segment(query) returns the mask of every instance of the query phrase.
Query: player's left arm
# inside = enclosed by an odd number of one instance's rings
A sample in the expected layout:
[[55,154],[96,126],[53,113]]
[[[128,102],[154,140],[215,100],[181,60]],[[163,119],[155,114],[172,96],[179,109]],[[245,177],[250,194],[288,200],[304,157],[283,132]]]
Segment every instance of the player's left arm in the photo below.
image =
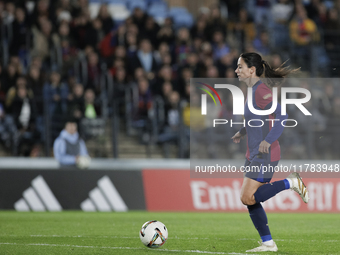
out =
[[[265,153],[269,153],[269,149],[270,145],[280,137],[284,129],[284,127],[281,123],[288,118],[288,115],[282,115],[281,112],[281,106],[278,102],[276,109],[274,113],[275,117],[275,121],[270,121],[270,125],[273,125],[272,128],[265,138],[260,144],[259,148],[259,152]],[[271,107],[271,102],[269,106],[268,104],[268,108],[266,106],[265,109],[268,109]]]
[[[269,153],[269,148],[273,142],[277,140],[283,132],[284,128],[281,124],[282,122],[288,118],[288,115],[282,115],[281,112],[281,106],[278,102],[277,105],[276,109],[274,113],[275,117],[275,121],[270,121],[270,125],[272,125],[272,127],[270,131],[262,142],[260,143],[259,148],[259,152],[262,153]],[[269,94],[267,90],[262,89],[258,89],[255,94],[256,103],[262,110],[266,110],[271,108],[272,106],[272,95],[270,92]]]

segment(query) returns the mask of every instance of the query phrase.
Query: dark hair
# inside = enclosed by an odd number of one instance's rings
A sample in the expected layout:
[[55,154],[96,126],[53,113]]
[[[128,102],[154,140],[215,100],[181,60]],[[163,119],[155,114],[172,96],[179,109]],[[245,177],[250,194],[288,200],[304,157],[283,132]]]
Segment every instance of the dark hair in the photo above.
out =
[[76,118],[70,115],[69,115],[65,117],[64,120],[64,125],[65,127],[67,123],[77,123],[78,122]]
[[[298,71],[301,68],[294,69],[290,69],[290,67],[283,67],[283,65],[287,62],[285,62],[279,67],[275,69],[271,68],[267,61],[263,60],[261,56],[256,53],[252,52],[250,53],[242,53],[240,56],[245,62],[248,67],[249,68],[253,66],[256,68],[256,76],[261,77],[264,73],[264,77],[268,79],[267,80],[268,85],[273,86],[271,87],[278,85],[282,82],[282,79],[291,73]],[[278,80],[273,81],[272,78],[276,78]]]

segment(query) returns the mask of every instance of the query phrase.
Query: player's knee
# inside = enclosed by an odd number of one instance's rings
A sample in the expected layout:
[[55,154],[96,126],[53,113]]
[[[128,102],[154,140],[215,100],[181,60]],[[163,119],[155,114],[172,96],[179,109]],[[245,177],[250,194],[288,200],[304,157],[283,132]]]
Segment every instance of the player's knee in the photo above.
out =
[[251,196],[246,194],[242,194],[240,198],[242,203],[245,205],[253,205],[254,203],[254,199],[252,194]]

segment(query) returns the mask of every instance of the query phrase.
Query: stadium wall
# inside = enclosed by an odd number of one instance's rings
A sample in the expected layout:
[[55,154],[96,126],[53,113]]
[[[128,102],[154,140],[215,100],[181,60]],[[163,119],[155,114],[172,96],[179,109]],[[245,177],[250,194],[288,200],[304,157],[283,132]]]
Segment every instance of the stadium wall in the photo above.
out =
[[[120,160],[98,159],[92,161],[90,168],[86,170],[72,169],[59,169],[58,163],[51,159],[34,159],[2,158],[0,162],[0,210],[32,211],[51,211],[72,210],[95,211],[118,211],[137,210],[160,211],[198,211],[245,212],[246,208],[239,200],[242,178],[193,178],[190,174],[190,161],[186,160]],[[269,211],[278,212],[321,212],[340,213],[340,178],[303,178],[310,192],[310,200],[308,204],[304,204],[298,195],[292,191],[285,191],[264,203],[264,207]],[[229,163],[240,166],[243,162],[234,160]],[[334,161],[322,161],[323,164],[332,165]],[[282,161],[282,164],[290,165],[292,161]]]

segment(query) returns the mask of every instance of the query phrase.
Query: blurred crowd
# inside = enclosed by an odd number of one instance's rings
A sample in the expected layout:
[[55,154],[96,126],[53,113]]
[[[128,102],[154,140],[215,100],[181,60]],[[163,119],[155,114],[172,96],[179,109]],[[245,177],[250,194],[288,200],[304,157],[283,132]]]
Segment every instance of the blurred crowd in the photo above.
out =
[[[298,67],[309,77],[338,77],[340,68],[340,1],[303,0],[223,0],[211,6],[200,7],[193,23],[185,23],[179,26],[171,15],[158,19],[147,11],[155,3],[169,7],[161,0],[139,0],[145,5],[134,5],[129,16],[122,21],[112,15],[112,1],[106,0],[95,13],[91,8],[100,1],[80,0],[40,0],[30,1],[0,0],[1,45],[0,88],[0,139],[3,145],[12,155],[39,156],[43,154],[43,148],[51,145],[62,129],[66,118],[73,117],[80,123],[84,120],[106,118],[116,113],[123,122],[129,123],[129,127],[137,129],[141,142],[178,143],[178,136],[184,133],[183,144],[187,146],[190,121],[190,78],[235,78],[236,62],[241,52],[258,52],[274,67],[279,67],[283,62]],[[335,84],[329,84],[311,86],[317,96],[310,106],[320,118],[314,118],[312,136],[302,125],[301,136],[288,132],[286,141],[291,141],[292,147],[285,152],[291,156],[308,157],[317,155],[308,153],[308,141],[314,139],[313,145],[321,153],[331,151],[336,159],[340,142],[332,143],[337,136],[329,140],[326,134],[333,134],[340,125],[340,96]],[[231,157],[238,151],[230,145],[228,149]],[[156,130],[153,121],[157,114]],[[80,134],[85,131],[80,124]]]

